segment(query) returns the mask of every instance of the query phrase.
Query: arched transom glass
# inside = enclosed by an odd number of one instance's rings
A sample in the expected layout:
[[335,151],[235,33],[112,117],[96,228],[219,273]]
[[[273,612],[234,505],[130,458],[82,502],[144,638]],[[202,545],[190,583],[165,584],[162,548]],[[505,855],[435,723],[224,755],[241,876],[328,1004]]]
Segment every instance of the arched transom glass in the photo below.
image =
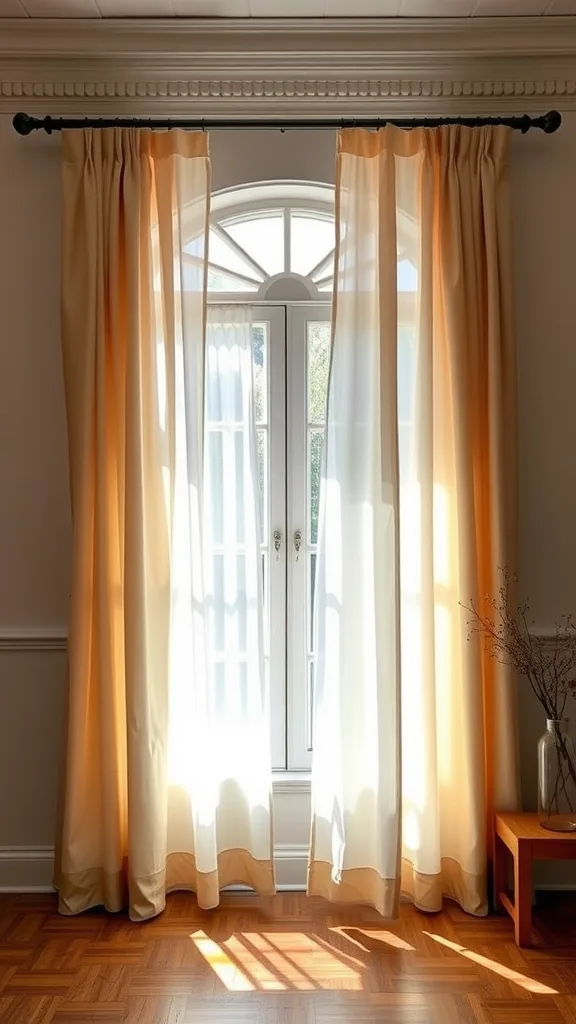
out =
[[327,299],[333,285],[335,233],[334,218],[334,191],[331,186],[290,182],[275,182],[222,191],[212,197],[209,250],[208,292],[213,300],[229,294],[237,299],[243,296],[252,301]]

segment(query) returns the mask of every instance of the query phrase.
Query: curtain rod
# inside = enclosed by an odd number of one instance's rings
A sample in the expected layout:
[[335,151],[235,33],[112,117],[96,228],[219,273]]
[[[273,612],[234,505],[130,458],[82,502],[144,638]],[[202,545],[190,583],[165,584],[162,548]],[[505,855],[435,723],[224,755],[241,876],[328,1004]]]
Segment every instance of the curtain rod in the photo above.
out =
[[13,128],[21,135],[25,136],[36,130],[43,130],[48,134],[60,130],[118,128],[143,128],[151,130],[164,130],[173,128],[193,130],[235,130],[256,129],[267,130],[316,129],[338,129],[355,128],[378,129],[388,124],[407,129],[422,127],[436,128],[445,125],[460,125],[473,128],[494,125],[506,126],[524,133],[537,127],[547,134],[556,133],[562,122],[561,114],[556,110],[537,117],[527,115],[504,117],[481,116],[475,117],[436,117],[403,119],[363,117],[280,119],[245,119],[241,118],[219,119],[145,119],[124,117],[112,118],[36,118],[21,112],[13,117]]

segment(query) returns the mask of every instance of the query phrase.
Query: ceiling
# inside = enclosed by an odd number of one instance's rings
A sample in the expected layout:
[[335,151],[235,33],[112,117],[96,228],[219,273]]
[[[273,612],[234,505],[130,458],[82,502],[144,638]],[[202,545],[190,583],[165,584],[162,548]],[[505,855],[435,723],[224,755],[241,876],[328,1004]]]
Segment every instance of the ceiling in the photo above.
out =
[[0,18],[38,18],[191,17],[403,17],[467,17],[576,15],[576,0],[0,0]]

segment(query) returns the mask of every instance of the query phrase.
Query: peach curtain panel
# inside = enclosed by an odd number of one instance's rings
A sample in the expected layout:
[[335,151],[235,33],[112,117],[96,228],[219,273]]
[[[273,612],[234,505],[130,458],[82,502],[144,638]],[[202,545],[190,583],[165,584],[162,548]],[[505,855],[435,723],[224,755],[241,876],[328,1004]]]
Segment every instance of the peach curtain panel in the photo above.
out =
[[[55,878],[62,913],[76,913],[99,903],[114,911],[128,905],[132,919],[141,920],[162,911],[169,889],[195,888],[201,906],[216,906],[220,887],[240,880],[266,893],[274,892],[268,771],[225,780],[208,768],[201,752],[219,749],[210,708],[209,636],[203,589],[203,444],[206,317],[206,259],[210,187],[208,140],[204,133],[115,130],[65,132],[63,139],[63,267],[62,328],[74,531],[72,590],[69,633],[69,692],[65,773]],[[267,736],[261,759],[266,766]],[[256,731],[262,736],[263,712]]]
[[[334,900],[366,902],[392,917],[401,891],[425,911],[439,910],[443,897],[453,898],[470,913],[487,913],[492,811],[517,807],[519,790],[514,681],[508,670],[489,661],[477,644],[467,642],[467,615],[461,606],[498,589],[498,566],[516,564],[516,374],[508,171],[508,130],[452,127],[406,131],[388,127],[375,133],[356,130],[340,132],[337,162],[337,264],[324,490],[322,507],[317,591],[318,639],[315,744],[313,768],[313,840],[308,891]],[[372,560],[370,572],[363,568],[367,552]]]

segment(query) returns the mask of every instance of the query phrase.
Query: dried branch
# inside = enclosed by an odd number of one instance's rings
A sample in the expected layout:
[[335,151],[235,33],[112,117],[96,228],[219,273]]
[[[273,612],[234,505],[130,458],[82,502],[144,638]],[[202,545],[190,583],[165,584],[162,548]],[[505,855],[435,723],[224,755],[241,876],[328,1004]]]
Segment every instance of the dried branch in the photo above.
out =
[[469,639],[480,638],[488,655],[495,660],[512,667],[527,680],[549,719],[562,719],[568,695],[576,695],[576,617],[565,614],[557,624],[553,636],[549,638],[535,636],[530,632],[529,601],[516,606],[513,601],[513,591],[518,580],[507,568],[502,568],[502,581],[497,597],[486,595],[484,600],[485,610],[481,610],[473,600],[464,608],[470,613],[469,628]]

